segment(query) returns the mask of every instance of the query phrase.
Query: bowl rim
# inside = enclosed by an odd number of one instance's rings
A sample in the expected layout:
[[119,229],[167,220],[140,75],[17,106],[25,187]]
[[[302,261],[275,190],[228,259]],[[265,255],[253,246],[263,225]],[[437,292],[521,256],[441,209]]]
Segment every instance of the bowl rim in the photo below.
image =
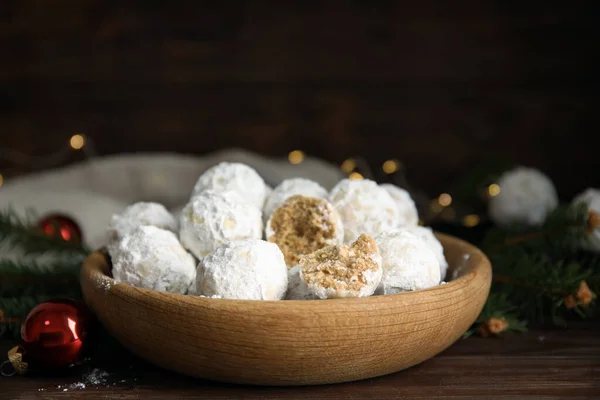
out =
[[441,283],[430,288],[385,295],[373,295],[365,297],[328,299],[330,301],[324,301],[320,299],[302,300],[254,300],[215,298],[193,295],[172,293],[138,287],[117,281],[107,273],[109,268],[110,259],[106,248],[101,248],[89,254],[81,268],[80,279],[82,287],[86,283],[91,285],[96,290],[120,292],[125,295],[138,297],[137,293],[154,298],[168,297],[181,300],[182,303],[195,303],[199,305],[241,305],[254,306],[258,304],[271,306],[296,308],[303,307],[325,306],[331,308],[333,304],[341,306],[348,305],[370,305],[378,303],[396,302],[397,300],[415,298],[423,293],[442,292],[450,292],[461,290],[467,286],[480,275],[489,274],[491,280],[491,263],[487,256],[475,245],[457,237],[439,232],[434,232],[435,236],[444,243],[452,243],[462,249],[467,263],[467,267],[460,276],[445,283]]

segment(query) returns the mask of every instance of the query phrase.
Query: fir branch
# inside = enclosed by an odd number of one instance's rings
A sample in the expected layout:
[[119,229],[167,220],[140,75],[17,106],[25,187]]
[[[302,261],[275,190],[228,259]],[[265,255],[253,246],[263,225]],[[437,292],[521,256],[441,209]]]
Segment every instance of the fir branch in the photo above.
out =
[[[494,282],[502,283],[510,285],[523,287],[533,291],[544,292],[544,288],[527,282],[517,280],[510,277],[510,276],[494,274],[493,279]],[[565,292],[556,292],[550,294],[554,295],[561,296],[566,296],[571,293]]]
[[[588,209],[587,203],[578,204],[562,204],[549,214],[541,226],[512,225],[487,227],[480,223],[477,230],[469,229],[474,233],[471,240],[487,254],[493,266],[493,280],[489,298],[476,324],[466,335],[472,335],[484,327],[488,335],[506,326],[510,330],[518,330],[524,327],[520,321],[550,323],[563,326],[572,318],[586,318],[597,315],[598,310],[596,293],[600,293],[600,255],[583,250],[591,232],[600,230],[600,215]],[[478,200],[474,209],[481,207],[483,213],[486,205],[481,196],[485,186],[495,181],[489,163],[473,169],[450,189],[455,205],[465,207],[465,202]],[[496,175],[509,169],[503,167]],[[465,233],[457,227],[456,231]]]
[[49,251],[66,251],[84,254],[90,253],[82,243],[61,240],[44,234],[41,229],[34,224],[27,218],[21,218],[17,213],[10,209],[4,211],[0,211],[0,243],[11,246],[17,246],[21,248],[29,254],[37,254]]
[[[567,205],[559,207],[549,215],[542,226],[535,228],[526,228],[518,226],[491,228],[484,239],[483,247],[491,261],[494,269],[493,283],[490,296],[478,321],[479,325],[491,318],[501,318],[509,323],[510,328],[519,327],[518,321],[525,320],[545,323],[549,320],[556,325],[565,325],[568,318],[574,314],[584,318],[594,312],[591,304],[573,304],[574,300],[570,299],[570,304],[565,304],[566,298],[573,295],[582,281],[589,282],[592,290],[597,290],[600,279],[600,255],[593,255],[581,249],[589,229],[589,216],[586,206],[581,204],[574,206]],[[508,304],[518,304],[519,308],[511,308],[508,314]]]
[[[16,261],[7,259],[0,260],[0,277],[6,277],[7,280],[13,277],[23,276],[29,278],[36,279],[40,277],[45,277],[45,278],[62,275],[74,277],[78,276],[80,266],[86,257],[77,254],[68,261],[63,261],[61,257],[57,257],[58,259],[51,262],[42,263],[32,259]],[[0,280],[0,287],[2,284],[2,280]]]
[[5,297],[10,297],[22,295],[52,295],[56,297],[60,297],[66,293],[71,293],[79,289],[79,271],[82,260],[80,256],[68,263],[57,261],[50,263],[39,263],[34,260],[29,260],[20,262],[9,260],[0,260],[0,296]]
[[[510,330],[522,328],[520,321],[550,323],[557,325],[566,325],[570,319],[596,316],[598,311],[596,293],[600,293],[600,255],[584,250],[589,233],[600,230],[600,215],[590,211],[585,203],[573,204],[563,204],[550,213],[542,225],[533,227],[522,225],[484,227],[480,224],[475,232],[484,232],[479,236],[473,235],[472,240],[489,256],[493,269],[493,280],[489,298],[475,326],[466,335],[470,335],[487,325],[488,335],[491,328],[503,327],[506,322]],[[486,186],[494,182],[495,177],[509,169],[509,165],[494,172],[493,163],[488,163],[472,170],[447,190],[452,194],[454,205],[465,207],[465,203],[474,202],[473,209],[481,208],[484,214],[486,206],[484,196]],[[581,289],[586,283],[590,287],[586,290]],[[490,325],[490,319],[495,319],[495,325]]]
[[511,303],[506,293],[491,293],[488,298],[484,306],[473,327],[466,332],[463,337],[465,338],[477,333],[481,326],[483,326],[490,320],[494,318],[507,322],[506,331],[513,331],[522,332],[527,330],[527,322],[519,318],[518,313],[518,307]]
[[515,304],[519,304],[518,316],[528,320],[544,323],[549,319],[556,325],[564,325],[565,315],[571,313],[562,306],[563,299],[575,290],[581,281],[585,281],[592,276],[592,270],[574,262],[566,263],[562,260],[554,261],[542,255],[526,255],[510,265],[508,260],[494,264],[497,270],[492,288],[494,293],[504,293]]
[[528,227],[513,224],[507,227],[496,227],[489,230],[484,238],[482,247],[489,253],[494,253],[505,250],[505,248],[516,245],[522,245],[523,249],[534,250],[548,250],[568,252],[575,251],[580,248],[585,239],[589,216],[585,204],[579,204],[574,206],[568,205],[562,205],[549,214],[543,225],[538,227]]
[[45,235],[37,225],[31,223],[33,214],[29,213],[24,219],[12,210],[0,211],[0,248],[3,253],[8,253],[10,258],[0,259],[0,336],[7,335],[18,337],[21,325],[31,309],[41,302],[56,298],[81,298],[78,278],[80,266],[89,251],[80,243],[68,241]]

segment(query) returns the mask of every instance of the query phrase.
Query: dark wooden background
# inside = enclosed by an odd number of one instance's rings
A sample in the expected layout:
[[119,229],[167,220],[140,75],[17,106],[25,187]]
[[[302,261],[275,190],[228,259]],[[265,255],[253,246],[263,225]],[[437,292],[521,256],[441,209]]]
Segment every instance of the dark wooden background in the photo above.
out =
[[[568,197],[588,186],[600,186],[598,147],[593,138],[598,135],[598,93],[591,80],[597,69],[591,56],[597,52],[597,23],[591,2],[485,2],[473,0],[461,2],[331,1],[199,1],[3,0],[0,5],[0,146],[39,156],[55,150],[74,133],[82,132],[93,139],[99,154],[140,151],[176,151],[199,154],[231,146],[243,147],[269,155],[284,155],[295,147],[335,162],[359,153],[375,166],[393,156],[405,162],[411,182],[436,194],[448,181],[495,154],[511,155],[516,162],[541,168],[554,178],[562,196]],[[0,168],[8,168],[6,161],[0,161]]]

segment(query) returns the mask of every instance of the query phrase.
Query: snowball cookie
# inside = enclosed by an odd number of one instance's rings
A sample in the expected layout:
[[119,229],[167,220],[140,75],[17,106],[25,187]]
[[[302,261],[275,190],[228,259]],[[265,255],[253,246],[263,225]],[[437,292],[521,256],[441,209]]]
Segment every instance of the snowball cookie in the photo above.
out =
[[236,192],[244,202],[262,210],[267,190],[264,181],[254,169],[244,164],[238,163],[222,162],[205,171],[200,177],[194,187],[191,198],[207,190],[212,190],[216,192],[231,191]]
[[266,226],[266,239],[270,242],[277,244],[283,253],[288,267],[292,267],[298,264],[299,256],[311,253],[321,248],[342,243],[344,236],[343,226],[337,212],[329,202],[324,199],[296,195],[289,198],[273,213]]
[[435,254],[421,238],[405,229],[398,229],[378,235],[375,239],[382,260],[383,275],[380,284],[377,290],[376,294],[390,294],[429,288],[438,285],[440,281],[440,266]]
[[293,178],[284,180],[277,186],[273,190],[267,197],[263,209],[263,217],[265,221],[269,219],[273,212],[284,203],[287,198],[296,195],[301,195],[309,197],[322,198],[326,198],[328,194],[327,190],[317,183],[311,180],[302,178]]
[[432,229],[429,227],[417,226],[405,227],[408,231],[414,234],[423,240],[434,253],[438,261],[440,268],[440,279],[442,280],[445,278],[448,266],[448,263],[445,257],[443,247],[439,241],[434,234]]
[[187,203],[183,204],[181,204],[169,210],[170,212],[178,223],[180,223],[179,222],[181,218],[181,214],[183,209]]
[[[265,209],[264,208],[267,202],[269,197],[273,191],[274,189],[270,185],[266,184],[265,185],[265,199],[262,206],[261,207],[261,211]],[[263,216],[264,218],[264,215]]]
[[[575,204],[586,203],[589,212],[595,213],[597,217],[600,217],[600,189],[588,188],[573,199],[572,203]],[[589,228],[592,228],[586,236],[586,240],[582,247],[593,251],[600,252],[600,226],[592,226]]]
[[119,282],[126,283],[138,287],[173,293],[185,294],[196,277],[196,264],[194,258],[181,246],[174,232],[147,225],[138,227],[130,234],[122,238],[116,245],[109,248],[113,267],[112,271],[114,279]]
[[310,292],[307,285],[300,276],[300,272],[301,268],[299,264],[291,268],[288,269],[288,289],[285,298],[287,300],[309,300],[318,299],[314,294]]
[[197,270],[197,289],[200,294],[206,296],[218,296],[228,299],[261,300],[279,300],[283,298],[288,286],[288,271],[282,253],[275,244],[256,239],[244,239],[230,242],[222,245],[201,260]]
[[364,233],[373,236],[396,227],[399,216],[398,209],[395,202],[389,193],[375,182],[370,180],[356,180],[344,179],[337,184],[330,193],[329,200],[342,218],[345,234],[345,242],[349,243],[355,240],[360,234]]
[[171,213],[161,204],[152,202],[139,202],[128,206],[122,213],[113,215],[108,227],[107,232],[109,246],[116,243],[139,227],[145,225],[149,225],[174,232],[178,231],[178,225],[177,221]]
[[382,184],[379,186],[383,188],[388,192],[395,202],[398,209],[399,216],[397,222],[397,227],[413,226],[417,226],[419,221],[418,211],[416,206],[408,191],[393,184]]
[[489,213],[492,220],[497,224],[503,226],[514,224],[539,225],[545,221],[546,215],[558,206],[558,198],[556,190],[551,180],[539,170],[525,167],[518,167],[501,175],[497,182],[500,187],[500,193],[496,196],[489,199]]
[[310,293],[321,299],[351,297],[364,297],[372,295],[382,279],[382,261],[373,238],[363,233],[351,246],[345,244],[327,247],[300,258],[300,277],[306,283]]
[[234,240],[249,238],[261,239],[262,235],[262,219],[260,210],[252,205],[239,203],[235,192],[223,192],[219,193],[212,190],[207,190],[192,198],[184,208],[181,215],[179,235],[182,245],[199,258],[203,257],[224,243]]

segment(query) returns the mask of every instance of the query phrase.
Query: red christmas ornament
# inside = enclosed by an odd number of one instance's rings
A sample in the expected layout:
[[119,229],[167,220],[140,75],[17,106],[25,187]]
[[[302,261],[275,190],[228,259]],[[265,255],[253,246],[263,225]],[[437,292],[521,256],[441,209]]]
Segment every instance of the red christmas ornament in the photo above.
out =
[[52,214],[45,217],[39,221],[38,225],[44,233],[49,236],[56,237],[62,240],[66,241],[81,242],[83,238],[82,236],[82,232],[78,224],[68,216],[59,214]]
[[29,370],[54,370],[66,368],[81,361],[88,330],[89,319],[86,310],[73,300],[50,300],[38,305],[30,312],[21,328],[22,343],[9,351],[9,359],[16,372],[23,373]]

